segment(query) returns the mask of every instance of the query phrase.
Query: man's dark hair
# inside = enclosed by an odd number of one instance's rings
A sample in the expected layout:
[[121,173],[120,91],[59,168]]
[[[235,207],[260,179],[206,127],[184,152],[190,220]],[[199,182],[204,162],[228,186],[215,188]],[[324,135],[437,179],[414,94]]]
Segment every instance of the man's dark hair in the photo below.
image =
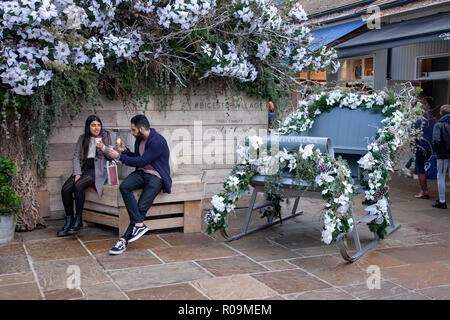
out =
[[135,125],[138,129],[142,126],[147,130],[150,129],[150,123],[146,116],[141,114],[142,115],[138,115],[134,116],[131,120],[131,123]]

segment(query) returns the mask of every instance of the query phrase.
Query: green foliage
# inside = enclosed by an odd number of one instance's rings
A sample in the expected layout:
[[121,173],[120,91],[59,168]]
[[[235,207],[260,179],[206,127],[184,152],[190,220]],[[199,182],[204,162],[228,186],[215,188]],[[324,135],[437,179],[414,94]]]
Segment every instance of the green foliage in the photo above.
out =
[[9,159],[4,158],[0,156],[0,185],[5,185],[11,183],[11,182],[13,178],[16,173],[16,168],[13,161]]
[[371,231],[377,234],[380,239],[384,239],[386,237],[387,233],[387,229],[389,225],[388,221],[385,218],[381,224],[379,224],[371,223],[367,224],[370,230]]
[[13,161],[9,159],[4,158],[0,156],[0,216],[12,216],[16,218],[18,217],[20,210],[20,205],[22,201],[22,197],[19,195],[17,193],[11,185],[12,180],[16,172],[16,168]]

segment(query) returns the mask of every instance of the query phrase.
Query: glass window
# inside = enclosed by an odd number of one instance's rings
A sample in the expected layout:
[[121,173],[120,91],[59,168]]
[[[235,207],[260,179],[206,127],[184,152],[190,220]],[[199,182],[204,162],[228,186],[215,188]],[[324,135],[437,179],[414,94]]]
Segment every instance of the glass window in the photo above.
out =
[[341,61],[341,67],[339,73],[339,80],[342,81],[369,80],[369,81],[373,80],[374,72],[374,57],[366,57],[364,58],[349,59]]
[[445,56],[441,57],[430,57],[418,58],[417,78],[426,79],[446,79],[450,77],[450,56]]
[[363,77],[364,79],[371,78],[373,77],[374,71],[374,67],[373,69],[374,64],[373,62],[373,58],[367,58],[365,59],[364,60],[364,73]]
[[342,80],[351,80],[350,76],[351,64],[351,60],[346,60],[341,63],[340,78]]
[[362,60],[360,59],[356,59],[354,60],[353,61],[352,76],[352,80],[362,79]]

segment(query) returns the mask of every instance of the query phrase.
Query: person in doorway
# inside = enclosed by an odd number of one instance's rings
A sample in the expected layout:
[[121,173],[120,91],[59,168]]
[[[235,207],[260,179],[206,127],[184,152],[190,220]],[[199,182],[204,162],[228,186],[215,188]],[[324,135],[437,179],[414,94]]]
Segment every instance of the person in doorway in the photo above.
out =
[[[171,189],[172,181],[170,175],[170,169],[169,162],[170,152],[165,138],[157,132],[154,128],[150,128],[150,124],[145,115],[136,115],[131,120],[131,133],[136,139],[133,153],[122,143],[116,145],[118,152],[114,150],[109,150],[112,158],[120,160],[124,165],[136,167],[136,170],[127,177],[120,185],[119,189],[121,193],[130,218],[130,224],[122,237],[118,240],[116,244],[108,253],[115,255],[120,254],[125,251],[128,244],[137,240],[149,230],[144,221],[147,212],[151,206],[154,200],[161,190],[166,193],[171,193]],[[137,202],[132,191],[142,187],[142,194]]]
[[423,131],[423,135],[421,139],[416,142],[415,167],[415,173],[417,174],[420,188],[422,190],[414,197],[421,199],[430,199],[427,183],[427,177],[425,169],[425,162],[431,158],[432,154],[432,144],[431,146],[434,124],[435,126],[435,121],[432,114],[431,114],[429,105],[425,100],[421,100],[422,106],[424,111],[423,118],[416,121],[415,126],[416,129],[422,127]]
[[450,105],[443,105],[440,109],[440,115],[441,117],[434,127],[432,140],[433,148],[437,161],[437,181],[438,185],[439,199],[431,205],[436,208],[447,209],[445,197],[446,186],[445,183],[446,175],[449,170],[450,154]]
[[[84,206],[86,189],[91,186],[94,186],[100,197],[102,194],[103,186],[107,179],[106,162],[113,160],[106,153],[106,146],[112,146],[115,136],[113,132],[103,129],[101,120],[97,115],[92,115],[86,118],[84,132],[78,139],[73,158],[73,172],[69,179],[63,184],[61,192],[62,199],[66,216],[64,225],[61,230],[57,232],[57,236],[60,237],[77,233],[82,227],[82,213]],[[74,214],[74,200],[75,202],[75,217]]]

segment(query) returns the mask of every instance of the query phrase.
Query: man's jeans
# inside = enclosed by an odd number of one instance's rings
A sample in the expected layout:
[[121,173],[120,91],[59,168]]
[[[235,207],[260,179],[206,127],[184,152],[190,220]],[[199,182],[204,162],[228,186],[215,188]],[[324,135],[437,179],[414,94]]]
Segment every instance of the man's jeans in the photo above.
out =
[[[143,222],[147,212],[151,206],[154,200],[161,190],[162,186],[162,179],[161,179],[154,175],[146,173],[141,170],[137,170],[130,174],[120,185],[119,189],[121,193],[130,218],[130,225],[134,226],[137,223]],[[144,189],[137,202],[132,191],[140,188]]]

